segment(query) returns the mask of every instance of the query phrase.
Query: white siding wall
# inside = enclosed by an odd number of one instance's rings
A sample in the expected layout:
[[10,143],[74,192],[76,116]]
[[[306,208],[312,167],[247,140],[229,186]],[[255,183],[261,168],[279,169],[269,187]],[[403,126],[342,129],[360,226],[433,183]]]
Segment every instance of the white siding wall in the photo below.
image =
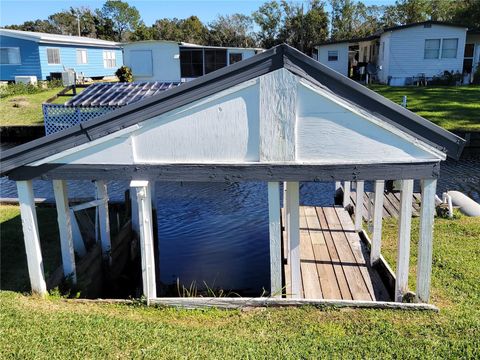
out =
[[[339,43],[341,44],[336,44],[322,45],[317,47],[318,51],[318,61],[323,64],[340,73],[343,75],[348,76],[348,49],[349,43]],[[338,61],[328,61],[328,51],[338,51]]]
[[379,60],[378,64],[381,68],[378,73],[379,82],[386,83],[388,82],[390,51],[390,41],[391,33],[386,33],[381,36],[380,40],[379,55]]
[[[166,42],[146,41],[126,44],[124,48],[124,64],[129,67],[134,66],[132,69],[135,81],[163,81],[168,82],[173,81],[177,82],[181,81],[180,70],[179,47],[177,43],[171,42]],[[152,64],[151,73],[153,75],[148,75],[147,69],[149,60]],[[136,69],[141,69],[141,74],[136,74]],[[135,66],[137,64],[144,64],[141,68]],[[143,60],[139,57],[146,57]]]
[[[401,86],[401,80],[409,77],[416,76],[420,73],[424,73],[428,78],[441,73],[446,70],[451,71],[457,71],[461,72],[463,68],[463,58],[466,34],[466,29],[457,27],[432,24],[430,28],[426,28],[422,25],[403,29],[391,32],[390,42],[389,63],[388,76],[392,76],[394,83]],[[443,39],[445,38],[458,38],[458,42],[457,57],[445,59],[424,59],[425,39]]]

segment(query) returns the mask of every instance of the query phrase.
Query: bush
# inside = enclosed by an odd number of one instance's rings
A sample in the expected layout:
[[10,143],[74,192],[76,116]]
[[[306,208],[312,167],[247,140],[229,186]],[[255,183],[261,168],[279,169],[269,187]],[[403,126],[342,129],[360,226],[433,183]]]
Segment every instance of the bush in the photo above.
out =
[[456,71],[457,72],[451,71],[444,71],[442,75],[433,76],[432,80],[429,81],[429,85],[442,85],[453,86],[458,84],[462,82],[462,75],[460,72]]
[[132,72],[130,68],[126,66],[121,66],[115,73],[115,74],[118,78],[120,82],[132,82],[133,80],[133,76]]
[[41,82],[40,81],[38,85],[18,83],[11,83],[4,86],[0,86],[0,98],[4,98],[12,96],[26,95],[31,94],[35,94],[43,92],[53,88],[62,87],[62,82],[57,80]]

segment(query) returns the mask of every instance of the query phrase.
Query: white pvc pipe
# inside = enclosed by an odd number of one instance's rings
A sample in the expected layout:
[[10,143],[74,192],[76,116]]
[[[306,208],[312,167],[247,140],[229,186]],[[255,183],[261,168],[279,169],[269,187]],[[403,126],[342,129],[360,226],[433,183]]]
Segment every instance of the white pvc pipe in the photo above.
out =
[[447,191],[447,202],[450,198],[449,207],[450,209],[450,204],[455,205],[453,206],[458,206],[460,211],[464,214],[468,216],[475,217],[480,217],[480,204],[476,202],[464,194],[458,191]]

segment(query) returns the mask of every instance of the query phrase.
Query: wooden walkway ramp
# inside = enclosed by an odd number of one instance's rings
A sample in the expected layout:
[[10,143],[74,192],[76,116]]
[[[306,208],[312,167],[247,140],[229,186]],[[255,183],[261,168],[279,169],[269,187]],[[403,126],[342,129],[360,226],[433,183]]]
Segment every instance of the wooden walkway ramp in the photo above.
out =
[[[322,207],[300,206],[300,249],[302,297],[309,299],[333,299],[383,301],[390,301],[391,299],[377,271],[370,266],[368,252],[359,235],[354,229],[354,225],[347,211],[339,207]],[[291,297],[291,288],[290,267],[286,258],[287,250],[286,234],[284,230],[283,235],[284,273],[283,280],[286,297]]]
[[[383,218],[390,217],[398,218],[400,209],[400,193],[391,193],[384,193],[383,206]],[[414,193],[412,201],[412,216],[417,217],[419,216],[421,197],[421,193]],[[364,208],[363,215],[366,221],[367,220],[368,212],[368,206],[369,202],[373,204],[374,194],[373,192],[365,192],[363,198]],[[350,200],[352,205],[355,206],[356,204],[356,194],[354,190],[350,194]]]

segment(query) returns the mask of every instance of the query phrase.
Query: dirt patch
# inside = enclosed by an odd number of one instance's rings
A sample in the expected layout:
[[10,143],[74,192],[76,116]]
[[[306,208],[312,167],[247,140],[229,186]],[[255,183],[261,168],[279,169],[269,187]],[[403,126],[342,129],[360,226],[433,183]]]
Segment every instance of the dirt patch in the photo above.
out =
[[30,105],[29,101],[24,97],[17,97],[9,100],[9,103],[11,103],[13,107],[19,108],[26,107]]

